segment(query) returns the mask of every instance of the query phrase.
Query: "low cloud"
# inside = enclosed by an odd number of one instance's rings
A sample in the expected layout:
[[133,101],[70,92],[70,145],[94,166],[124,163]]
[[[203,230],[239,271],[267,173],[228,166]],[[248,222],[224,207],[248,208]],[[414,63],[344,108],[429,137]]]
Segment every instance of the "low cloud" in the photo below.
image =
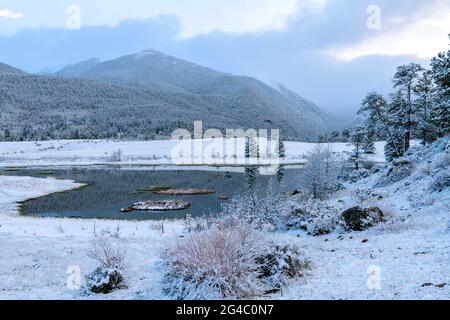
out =
[[430,10],[421,16],[415,16],[414,19],[402,19],[402,17],[391,17],[379,31],[373,31],[372,34],[358,42],[340,45],[328,49],[326,53],[338,60],[348,62],[362,57],[371,56],[409,56],[421,59],[428,59],[436,55],[437,52],[447,50],[448,34],[450,31],[450,3],[438,1],[435,6],[430,6]]
[[15,12],[11,10],[7,9],[0,9],[0,18],[5,18],[18,19],[23,18],[24,14],[20,12]]

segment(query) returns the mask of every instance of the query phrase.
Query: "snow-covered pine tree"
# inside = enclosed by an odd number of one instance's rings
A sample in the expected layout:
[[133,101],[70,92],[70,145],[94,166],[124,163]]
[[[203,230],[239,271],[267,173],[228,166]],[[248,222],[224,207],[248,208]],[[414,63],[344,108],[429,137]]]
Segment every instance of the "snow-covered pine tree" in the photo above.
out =
[[285,158],[286,154],[286,151],[285,146],[283,141],[280,141],[279,144],[279,158]]
[[393,80],[394,88],[399,88],[399,92],[403,97],[406,101],[404,114],[405,118],[404,146],[405,150],[408,150],[410,146],[410,142],[412,138],[412,134],[415,124],[414,119],[413,96],[413,89],[416,85],[422,71],[423,71],[423,67],[416,63],[410,63],[410,64],[397,67],[397,71],[394,76]]
[[374,128],[380,128],[381,131],[385,131],[387,139],[390,141],[390,146],[389,150],[391,156],[393,152],[394,157],[400,157],[403,153],[403,141],[398,141],[397,134],[397,130],[393,126],[391,110],[389,110],[387,101],[383,96],[375,92],[371,92],[366,95],[358,114],[367,114],[366,126],[375,130]]
[[424,71],[416,86],[413,89],[417,97],[414,103],[414,109],[415,117],[417,125],[417,136],[420,137],[422,144],[424,145],[431,142],[435,140],[435,129],[431,120],[431,114],[435,100],[434,91],[435,93],[435,87],[433,82],[432,73],[429,69],[428,71]]
[[365,127],[361,125],[357,125],[354,129],[351,134],[351,141],[354,147],[353,151],[350,156],[350,161],[352,161],[355,165],[355,169],[359,171],[359,163],[361,156],[363,152],[362,148],[364,141],[366,133]]
[[347,129],[343,129],[341,133],[342,138],[342,142],[348,142],[350,139],[350,130],[346,128]]
[[362,146],[363,151],[368,154],[374,154],[375,152],[375,127],[367,127],[369,128],[365,128],[364,139]]
[[[279,153],[278,155],[280,159],[284,159],[286,156],[286,151],[285,146],[283,141],[281,140],[279,143]],[[277,176],[277,181],[281,184],[283,180],[284,176],[284,166],[282,165],[281,164],[278,168],[276,176]]]
[[331,142],[338,142],[340,137],[340,133],[337,131],[332,131],[330,135],[330,138]]
[[408,124],[407,116],[406,115],[408,107],[407,108],[407,103],[403,96],[400,92],[391,95],[391,101],[388,106],[387,119],[387,125],[389,129],[390,133],[387,138],[385,149],[385,155],[388,160],[391,161],[396,158],[401,157],[407,151],[407,147],[405,138]]
[[436,130],[437,135],[440,137],[450,133],[450,57],[450,49],[446,53],[442,52],[432,59],[431,66],[432,76],[436,85],[436,98],[433,104],[431,114],[431,120]]
[[[247,138],[245,144],[245,156],[247,159],[254,158],[259,158],[259,149],[257,144],[255,138]],[[254,166],[253,166],[248,165],[245,169],[245,177],[246,175],[248,185],[250,190],[254,190],[255,185],[256,183],[257,173],[258,169]]]

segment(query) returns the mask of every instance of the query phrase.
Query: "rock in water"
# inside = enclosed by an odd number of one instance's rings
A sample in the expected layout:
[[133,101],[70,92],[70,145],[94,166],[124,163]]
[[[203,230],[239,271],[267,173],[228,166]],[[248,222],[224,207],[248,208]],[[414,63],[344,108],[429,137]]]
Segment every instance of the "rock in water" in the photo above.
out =
[[131,207],[133,210],[142,211],[163,211],[182,210],[186,209],[190,207],[191,207],[191,203],[183,201],[173,200],[164,200],[160,201],[145,201],[136,203]]
[[346,230],[358,231],[362,231],[366,229],[374,226],[384,221],[384,214],[378,207],[368,208],[355,207],[347,210],[342,213],[342,217],[345,223]]
[[208,195],[213,194],[216,192],[214,190],[204,189],[168,189],[170,190],[165,190],[157,191],[153,192],[156,194],[165,195],[177,195],[175,196],[182,195]]

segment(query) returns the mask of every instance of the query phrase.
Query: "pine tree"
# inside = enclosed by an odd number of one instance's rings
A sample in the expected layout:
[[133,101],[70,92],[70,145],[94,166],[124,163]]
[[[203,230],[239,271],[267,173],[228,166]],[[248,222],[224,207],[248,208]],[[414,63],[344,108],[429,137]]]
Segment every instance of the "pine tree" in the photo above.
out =
[[388,107],[388,104],[385,98],[381,95],[375,92],[369,92],[363,101],[360,109],[357,114],[367,114],[366,126],[369,128],[376,128],[381,125],[381,130],[386,131],[387,140],[391,141],[391,152],[394,152],[396,157],[400,157],[403,153],[403,145],[402,141],[398,141],[397,134],[396,130],[392,126],[393,121],[391,112]]
[[365,153],[370,154],[374,154],[375,152],[375,132],[374,128],[366,128],[364,134],[364,140],[362,145],[362,149],[363,149]]
[[394,76],[393,80],[394,88],[399,88],[399,92],[404,98],[406,102],[404,115],[405,119],[404,146],[405,150],[408,150],[410,146],[410,142],[412,138],[412,133],[415,124],[414,119],[413,96],[413,90],[416,84],[423,69],[419,64],[415,63],[410,63],[410,64],[397,67],[397,71]]
[[340,133],[337,131],[332,131],[330,137],[331,142],[337,142],[339,141]]
[[[245,156],[247,159],[254,158],[258,158],[259,156],[259,152],[258,147],[255,140],[252,138],[247,138],[245,144]],[[257,168],[254,166],[247,166],[245,169],[245,174],[249,188],[249,189],[253,191],[256,183],[257,173]]]
[[11,131],[7,128],[4,131],[5,142],[6,141],[11,141],[12,139]]
[[362,150],[362,146],[364,142],[366,131],[365,133],[365,129],[363,126],[359,125],[360,126],[356,126],[351,134],[351,141],[354,147],[353,151],[350,157],[350,160],[355,163],[355,169],[359,171],[359,163],[361,156]]
[[286,151],[285,146],[283,141],[280,141],[279,144],[279,158],[285,158],[286,154]]
[[401,157],[407,150],[405,142],[405,138],[408,124],[405,114],[407,111],[407,103],[403,97],[402,93],[397,92],[391,96],[391,101],[388,106],[388,111],[387,124],[390,133],[387,138],[385,149],[386,158],[390,161],[394,160],[393,159]]
[[342,138],[343,143],[344,142],[348,142],[350,139],[350,130],[348,129],[343,129],[341,134]]
[[450,49],[446,53],[442,52],[432,59],[431,66],[432,76],[436,85],[436,90],[435,92],[436,98],[433,104],[431,114],[431,120],[439,137],[443,137],[445,135],[450,133],[450,57]]
[[434,135],[435,129],[431,120],[431,114],[435,98],[434,96],[435,88],[432,77],[432,71],[426,70],[418,81],[417,85],[413,89],[417,97],[414,106],[415,116],[417,124],[418,138],[419,136],[423,145],[424,145],[433,141],[435,134]]
[[[284,176],[284,166],[282,165],[281,164],[278,168],[277,172],[276,174],[278,183],[282,183]],[[279,155],[278,155],[280,159],[284,159],[286,155],[286,153],[285,146],[283,141],[280,141],[279,144]]]

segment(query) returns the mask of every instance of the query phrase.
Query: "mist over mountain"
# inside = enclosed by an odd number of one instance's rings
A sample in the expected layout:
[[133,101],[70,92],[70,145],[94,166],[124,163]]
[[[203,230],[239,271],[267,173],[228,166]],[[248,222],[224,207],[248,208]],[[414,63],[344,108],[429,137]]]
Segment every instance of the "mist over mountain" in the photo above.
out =
[[280,129],[283,139],[315,141],[317,136],[329,130],[330,117],[311,102],[284,87],[273,88],[256,79],[223,73],[151,50],[146,50],[138,53],[103,62],[92,59],[67,67],[52,75],[30,75],[5,65],[0,65],[0,125],[11,133],[9,138],[5,132],[0,132],[0,138],[18,140],[23,139],[112,138],[119,136],[131,139],[151,139],[158,135],[170,135],[177,127],[192,130],[194,120],[202,120],[205,128],[232,129]]

